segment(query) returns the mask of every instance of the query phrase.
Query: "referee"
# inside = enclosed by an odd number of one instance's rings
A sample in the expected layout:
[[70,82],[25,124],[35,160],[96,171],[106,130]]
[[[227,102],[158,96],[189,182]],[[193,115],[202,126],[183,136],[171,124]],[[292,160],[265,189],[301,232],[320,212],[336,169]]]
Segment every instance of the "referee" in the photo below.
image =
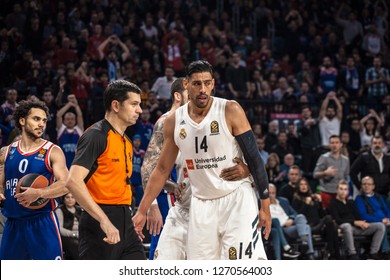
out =
[[132,169],[132,144],[125,134],[126,127],[135,124],[142,110],[140,106],[141,100],[139,87],[127,81],[117,80],[110,83],[104,93],[105,118],[89,127],[81,137],[78,143],[75,158],[72,164],[67,182],[67,186],[81,206],[85,210],[80,218],[79,231],[79,251],[80,259],[93,260],[131,260],[146,259],[143,246],[134,229],[131,210],[132,194],[130,180]]

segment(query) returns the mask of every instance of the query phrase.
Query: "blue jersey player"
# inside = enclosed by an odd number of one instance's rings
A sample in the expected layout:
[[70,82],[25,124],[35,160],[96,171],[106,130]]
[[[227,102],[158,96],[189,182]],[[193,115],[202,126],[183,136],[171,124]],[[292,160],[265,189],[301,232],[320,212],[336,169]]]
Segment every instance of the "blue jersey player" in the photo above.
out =
[[[39,101],[21,101],[13,114],[16,125],[21,131],[21,139],[1,149],[0,156],[0,199],[2,203],[2,212],[7,219],[4,230],[0,251],[0,260],[21,260],[32,259],[49,260],[62,259],[62,247],[57,218],[54,212],[56,205],[54,198],[64,195],[68,192],[64,184],[68,174],[65,161],[65,157],[61,149],[52,143],[41,138],[46,128],[48,110],[45,104]],[[47,177],[50,186],[41,189],[25,188],[23,193],[16,194],[15,190],[19,179],[30,173],[37,173]],[[42,208],[34,210],[26,207],[40,197],[50,199],[48,203]]]

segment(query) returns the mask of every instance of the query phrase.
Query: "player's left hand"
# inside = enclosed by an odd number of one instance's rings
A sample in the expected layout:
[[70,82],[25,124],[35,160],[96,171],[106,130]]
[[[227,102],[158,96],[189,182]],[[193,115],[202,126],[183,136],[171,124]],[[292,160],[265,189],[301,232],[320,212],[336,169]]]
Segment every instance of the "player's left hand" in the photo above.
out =
[[33,202],[40,198],[41,190],[39,189],[27,187],[21,187],[22,192],[19,193],[14,195],[15,198],[18,202],[20,204],[23,206],[27,207],[28,206]]
[[270,202],[269,198],[265,199],[262,199],[261,202],[261,208],[259,212],[259,217],[258,230],[260,230],[264,227],[263,233],[266,240],[268,240],[271,230],[272,224],[272,220],[269,207],[270,203]]
[[230,181],[234,181],[242,179],[248,177],[250,173],[248,167],[241,159],[237,157],[233,159],[233,162],[238,164],[231,167],[223,169],[221,172],[220,176],[223,180]]

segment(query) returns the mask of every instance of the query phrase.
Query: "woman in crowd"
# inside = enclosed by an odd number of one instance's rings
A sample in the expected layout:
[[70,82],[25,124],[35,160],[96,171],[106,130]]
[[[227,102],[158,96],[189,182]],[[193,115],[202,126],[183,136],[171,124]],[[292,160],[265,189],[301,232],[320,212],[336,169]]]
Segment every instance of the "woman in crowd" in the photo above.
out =
[[302,178],[299,182],[295,193],[293,198],[292,205],[295,210],[299,213],[305,215],[310,226],[313,234],[319,234],[325,238],[327,243],[327,248],[330,254],[330,259],[339,259],[340,257],[337,244],[338,240],[338,234],[337,227],[333,220],[331,216],[326,214],[325,210],[321,207],[321,196],[318,194],[313,194],[311,190],[310,186],[306,178]]

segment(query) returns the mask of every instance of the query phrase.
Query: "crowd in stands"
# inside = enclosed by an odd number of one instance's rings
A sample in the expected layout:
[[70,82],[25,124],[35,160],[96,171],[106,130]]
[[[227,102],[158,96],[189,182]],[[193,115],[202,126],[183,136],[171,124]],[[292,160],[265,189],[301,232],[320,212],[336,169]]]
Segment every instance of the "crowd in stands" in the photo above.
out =
[[[17,1],[5,0],[0,2],[0,88],[1,110],[0,135],[1,147],[10,143],[19,136],[11,115],[20,100],[37,98],[43,100],[51,110],[45,137],[63,148],[70,164],[79,135],[86,127],[104,117],[103,92],[109,82],[118,79],[125,79],[140,85],[143,112],[137,125],[127,133],[138,142],[137,149],[145,151],[151,136],[154,122],[170,108],[170,87],[175,78],[183,76],[185,65],[194,60],[205,59],[215,67],[215,96],[238,100],[243,106],[252,125],[270,182],[274,185],[278,194],[287,197],[297,212],[305,205],[303,197],[317,193],[322,198],[309,203],[312,209],[322,203],[321,212],[336,198],[340,179],[349,183],[349,198],[354,199],[359,193],[362,177],[371,176],[375,182],[375,189],[389,205],[390,177],[390,73],[390,34],[388,18],[389,2],[384,0],[353,1],[307,0],[215,0],[153,0],[147,1],[125,0],[25,0]],[[325,228],[325,235],[335,230],[329,220],[328,213],[322,213],[318,216],[306,218],[314,234]],[[334,253],[335,240],[327,238],[329,250]],[[298,165],[299,175],[292,174]],[[309,190],[302,187],[305,183],[310,186]]]

